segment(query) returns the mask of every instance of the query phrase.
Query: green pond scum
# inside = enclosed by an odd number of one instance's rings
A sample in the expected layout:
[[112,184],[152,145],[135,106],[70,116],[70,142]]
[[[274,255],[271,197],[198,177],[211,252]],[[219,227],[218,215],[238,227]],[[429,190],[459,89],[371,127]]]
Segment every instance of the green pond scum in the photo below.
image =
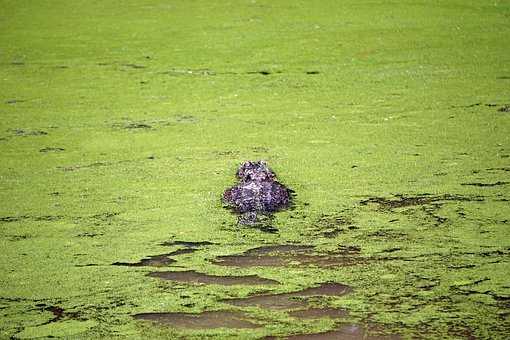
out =
[[[56,1],[0,0],[0,338],[137,339],[507,339],[510,329],[510,4],[505,0],[371,1],[290,1],[271,0],[207,1]],[[221,205],[222,191],[234,185],[237,166],[247,160],[266,160],[283,184],[296,192],[293,208],[276,213],[268,228],[238,225],[236,215]]]

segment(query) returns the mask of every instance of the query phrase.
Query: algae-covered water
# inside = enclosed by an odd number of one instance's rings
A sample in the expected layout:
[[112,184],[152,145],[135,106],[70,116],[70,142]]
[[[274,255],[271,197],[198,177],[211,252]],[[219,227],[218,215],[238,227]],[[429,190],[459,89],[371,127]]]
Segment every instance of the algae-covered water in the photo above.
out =
[[[506,1],[140,1],[1,1],[0,6],[0,245],[0,338],[218,338],[348,338],[505,339],[510,331],[510,3]],[[295,191],[294,208],[274,214],[271,229],[237,225],[237,217],[221,205],[221,193],[235,182],[235,172],[241,161],[265,159],[284,184]]]

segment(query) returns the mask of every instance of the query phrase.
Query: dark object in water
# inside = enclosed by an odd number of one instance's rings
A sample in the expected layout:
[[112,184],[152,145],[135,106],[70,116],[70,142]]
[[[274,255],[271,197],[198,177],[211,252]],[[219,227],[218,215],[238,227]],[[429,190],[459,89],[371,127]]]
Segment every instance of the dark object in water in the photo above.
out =
[[226,190],[223,195],[223,201],[236,212],[241,214],[239,221],[242,224],[257,224],[263,215],[266,220],[271,213],[290,207],[292,191],[277,181],[275,173],[270,169],[264,161],[247,161],[240,166],[236,174],[239,180],[239,184]]

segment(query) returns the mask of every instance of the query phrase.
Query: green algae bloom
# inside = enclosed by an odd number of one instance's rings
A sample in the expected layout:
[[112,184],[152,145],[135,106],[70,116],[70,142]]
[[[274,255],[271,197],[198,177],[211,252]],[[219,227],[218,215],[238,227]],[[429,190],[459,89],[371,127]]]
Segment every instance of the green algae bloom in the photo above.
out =
[[[260,0],[226,1],[1,1],[0,21],[0,338],[41,338],[254,339],[319,334],[326,336],[452,339],[506,339],[510,331],[510,3],[503,1],[277,1]],[[235,183],[235,169],[246,160],[266,160],[284,184],[295,191],[294,208],[274,214],[271,232],[237,224],[237,216],[222,207],[221,194]]]

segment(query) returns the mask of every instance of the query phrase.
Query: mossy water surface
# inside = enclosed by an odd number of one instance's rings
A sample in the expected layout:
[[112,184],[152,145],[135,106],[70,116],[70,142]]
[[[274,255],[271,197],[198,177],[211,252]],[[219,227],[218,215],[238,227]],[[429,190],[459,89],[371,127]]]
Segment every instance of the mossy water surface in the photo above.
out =
[[[141,338],[258,338],[322,332],[337,329],[340,324],[376,325],[383,333],[426,338],[505,338],[510,329],[509,201],[510,181],[510,5],[503,1],[399,1],[208,1],[40,2],[3,0],[0,15],[0,153],[0,243],[0,337]],[[277,234],[237,225],[236,217],[220,205],[221,192],[233,184],[236,167],[247,159],[266,159],[281,181],[297,192],[294,209],[278,213],[273,222]],[[228,300],[258,295],[294,292],[330,282],[347,285],[353,290],[347,295],[306,298],[310,306],[346,309],[345,319],[301,320],[280,309],[232,305]],[[135,319],[135,314],[161,312],[199,313],[206,311],[242,311],[257,328],[182,329]],[[308,262],[296,255],[279,266],[224,266],[217,259],[263,246],[288,244],[314,246]],[[153,271],[190,271],[217,276],[257,276],[280,284],[240,285],[190,284],[146,276]],[[312,257],[346,253],[349,265],[322,265]],[[159,267],[130,265],[157,255],[170,254],[171,260]]]

